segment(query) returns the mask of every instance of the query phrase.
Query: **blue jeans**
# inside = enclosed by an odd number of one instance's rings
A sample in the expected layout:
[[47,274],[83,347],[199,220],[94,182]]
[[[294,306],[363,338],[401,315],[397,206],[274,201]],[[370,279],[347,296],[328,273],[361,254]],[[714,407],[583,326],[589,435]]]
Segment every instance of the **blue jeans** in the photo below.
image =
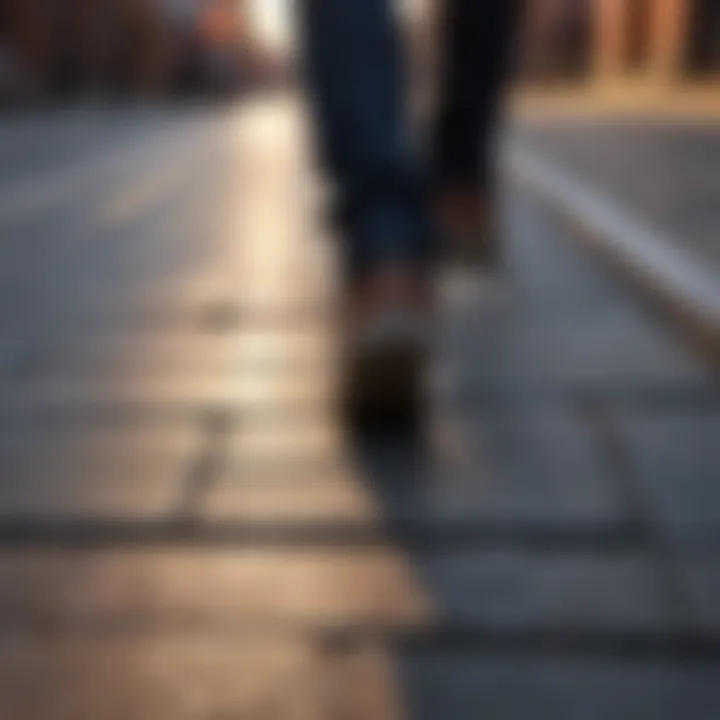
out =
[[319,150],[324,167],[334,181],[338,195],[336,213],[342,237],[348,242],[347,255],[349,270],[355,274],[382,261],[398,260],[422,265],[431,261],[434,253],[434,234],[426,200],[430,179],[439,183],[484,183],[500,87],[516,11],[517,0],[444,0],[443,32],[446,75],[440,102],[432,168],[423,168],[412,139],[404,101],[404,71],[392,0],[301,0],[300,7],[301,30],[304,38],[306,67],[315,115]]

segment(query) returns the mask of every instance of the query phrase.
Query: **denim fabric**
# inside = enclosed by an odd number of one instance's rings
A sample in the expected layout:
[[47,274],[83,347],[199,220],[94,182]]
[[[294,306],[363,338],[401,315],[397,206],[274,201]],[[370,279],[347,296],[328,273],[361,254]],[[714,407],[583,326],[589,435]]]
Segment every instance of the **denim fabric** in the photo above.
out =
[[435,182],[442,185],[473,184],[483,189],[491,189],[492,152],[498,120],[502,87],[509,68],[514,39],[519,26],[520,14],[524,4],[523,0],[439,0],[442,4],[442,63],[444,70],[435,140],[433,173]]
[[486,146],[501,81],[501,57],[505,55],[515,0],[447,0],[445,19],[446,66],[450,72],[445,81],[437,134],[436,169],[423,169],[412,140],[404,100],[404,71],[393,0],[301,0],[299,7],[306,71],[315,117],[319,155],[338,192],[335,217],[340,221],[340,234],[348,244],[347,259],[353,272],[392,258],[421,263],[432,259],[435,234],[430,223],[426,193],[430,175],[480,179],[486,158],[478,151]]

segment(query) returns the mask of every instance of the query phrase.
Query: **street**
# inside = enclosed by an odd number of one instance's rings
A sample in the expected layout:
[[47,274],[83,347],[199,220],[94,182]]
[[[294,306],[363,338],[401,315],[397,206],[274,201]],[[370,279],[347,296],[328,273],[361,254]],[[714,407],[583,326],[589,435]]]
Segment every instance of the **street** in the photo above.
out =
[[333,246],[314,213],[322,189],[310,167],[297,100],[283,94],[215,107],[79,108],[0,119],[0,720],[276,720],[309,718],[567,720],[713,720],[720,716],[720,389],[717,374],[572,236],[578,230],[509,179],[505,194],[506,270],[493,281],[444,274],[429,436],[420,444],[392,436],[351,443],[333,417],[336,285]]

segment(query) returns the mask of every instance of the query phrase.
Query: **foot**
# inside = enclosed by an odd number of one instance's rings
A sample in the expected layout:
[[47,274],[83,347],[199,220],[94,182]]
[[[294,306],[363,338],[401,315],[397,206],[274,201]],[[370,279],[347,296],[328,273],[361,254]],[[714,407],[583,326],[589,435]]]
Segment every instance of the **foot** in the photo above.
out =
[[500,249],[493,203],[474,186],[459,186],[442,189],[438,194],[436,202],[436,211],[442,238],[442,254],[449,264],[483,270],[495,270],[499,264]]
[[341,397],[347,418],[352,424],[369,427],[415,424],[422,414],[424,376],[431,343],[432,294],[429,280],[426,275],[405,267],[387,266],[370,272],[348,290],[344,311],[344,376]]

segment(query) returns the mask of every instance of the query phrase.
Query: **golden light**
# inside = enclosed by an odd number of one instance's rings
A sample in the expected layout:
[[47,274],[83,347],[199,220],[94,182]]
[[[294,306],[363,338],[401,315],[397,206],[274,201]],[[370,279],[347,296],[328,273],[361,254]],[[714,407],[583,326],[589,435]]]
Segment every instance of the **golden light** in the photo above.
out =
[[291,12],[288,0],[252,0],[249,4],[249,20],[252,26],[254,35],[260,43],[269,49],[279,51],[287,49],[291,42]]

